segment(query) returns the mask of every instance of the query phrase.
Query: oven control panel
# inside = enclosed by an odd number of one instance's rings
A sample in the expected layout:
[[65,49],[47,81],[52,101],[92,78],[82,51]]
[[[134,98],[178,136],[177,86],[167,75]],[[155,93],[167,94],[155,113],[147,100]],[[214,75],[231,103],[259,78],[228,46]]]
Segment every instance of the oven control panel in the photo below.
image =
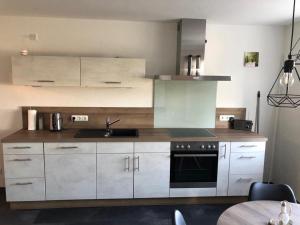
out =
[[209,151],[218,150],[219,145],[218,142],[210,142],[202,141],[200,142],[171,142],[171,151],[182,150],[186,150],[197,151],[201,150],[205,151]]

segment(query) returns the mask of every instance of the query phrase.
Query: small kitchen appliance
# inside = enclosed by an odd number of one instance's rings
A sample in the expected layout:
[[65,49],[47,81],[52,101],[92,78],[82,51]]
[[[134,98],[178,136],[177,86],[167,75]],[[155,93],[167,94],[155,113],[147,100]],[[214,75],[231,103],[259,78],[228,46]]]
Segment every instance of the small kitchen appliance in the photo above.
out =
[[242,120],[232,118],[229,120],[230,126],[231,129],[241,130],[250,131],[252,130],[253,122],[250,120]]
[[61,113],[55,112],[57,113],[51,113],[50,116],[50,121],[49,125],[50,131],[61,131],[62,129],[63,121]]

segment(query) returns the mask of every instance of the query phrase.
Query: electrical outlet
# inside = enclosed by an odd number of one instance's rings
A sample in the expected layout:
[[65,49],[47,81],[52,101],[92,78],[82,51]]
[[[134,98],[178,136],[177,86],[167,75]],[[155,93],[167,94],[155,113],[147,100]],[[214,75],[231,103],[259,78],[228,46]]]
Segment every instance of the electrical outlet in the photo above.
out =
[[232,115],[220,115],[219,118],[220,121],[229,121],[229,120],[232,116],[233,118],[236,116]]
[[75,122],[84,122],[88,121],[88,115],[72,115],[71,118],[72,121]]

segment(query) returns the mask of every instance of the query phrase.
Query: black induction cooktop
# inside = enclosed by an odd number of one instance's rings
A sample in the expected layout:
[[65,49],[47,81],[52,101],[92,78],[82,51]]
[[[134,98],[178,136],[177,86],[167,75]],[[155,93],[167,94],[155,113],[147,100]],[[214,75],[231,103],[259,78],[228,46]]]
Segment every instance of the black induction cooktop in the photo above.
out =
[[168,130],[171,137],[216,137],[215,135],[206,129],[187,128],[172,128]]

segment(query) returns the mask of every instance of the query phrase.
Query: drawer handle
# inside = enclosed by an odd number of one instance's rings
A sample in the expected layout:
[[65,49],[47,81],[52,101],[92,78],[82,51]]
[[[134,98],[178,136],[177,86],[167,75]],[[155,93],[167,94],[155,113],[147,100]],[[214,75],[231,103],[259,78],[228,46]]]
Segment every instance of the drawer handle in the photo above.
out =
[[123,82],[117,81],[105,81],[102,83],[109,84],[120,84]]
[[13,184],[12,185],[18,186],[27,185],[31,185],[34,183],[30,182],[18,183],[20,182]]
[[252,159],[256,158],[256,156],[240,156],[239,159]]
[[251,178],[240,178],[236,181],[241,182],[246,182],[248,183],[254,180]]
[[24,159],[14,159],[9,161],[13,161],[18,162],[28,161],[32,161],[32,159],[28,158]]
[[240,148],[250,148],[259,147],[257,145],[241,145]]
[[76,146],[60,146],[62,147],[57,147],[57,149],[78,149],[78,147]]
[[50,80],[36,80],[36,82],[41,83],[53,83],[56,81]]
[[10,149],[31,149],[31,147],[29,146],[15,146]]

